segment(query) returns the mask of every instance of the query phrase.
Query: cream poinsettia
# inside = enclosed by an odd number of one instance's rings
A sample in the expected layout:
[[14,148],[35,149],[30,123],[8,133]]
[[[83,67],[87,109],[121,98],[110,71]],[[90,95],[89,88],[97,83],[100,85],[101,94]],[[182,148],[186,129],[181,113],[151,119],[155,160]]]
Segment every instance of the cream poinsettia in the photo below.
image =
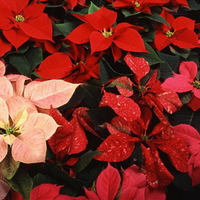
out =
[[0,98],[0,162],[5,158],[8,152],[8,148],[11,148],[11,154],[14,160],[25,163],[31,163],[44,162],[46,153],[46,140],[50,138],[54,133],[57,129],[58,125],[53,118],[46,114],[41,113],[33,112],[30,104],[24,104],[23,110],[21,108],[21,104],[16,104],[16,98],[9,99],[6,103],[3,98]]
[[[0,84],[1,88],[0,93],[0,97],[1,97],[7,101],[9,98],[18,97],[22,97],[26,99],[26,101],[28,101],[41,110],[42,109],[50,109],[51,107],[56,108],[57,108],[67,103],[73,94],[75,90],[79,84],[68,83],[68,82],[62,80],[58,80],[36,81],[31,81],[31,79],[25,76],[17,74],[11,74],[4,76],[5,71],[5,67],[4,63],[0,60]],[[29,83],[26,82],[28,81]]]

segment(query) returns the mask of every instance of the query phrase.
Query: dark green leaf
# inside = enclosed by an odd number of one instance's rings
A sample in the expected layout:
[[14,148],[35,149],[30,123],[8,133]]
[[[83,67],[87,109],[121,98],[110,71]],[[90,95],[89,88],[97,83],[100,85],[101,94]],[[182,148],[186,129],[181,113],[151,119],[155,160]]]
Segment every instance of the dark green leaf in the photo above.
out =
[[139,57],[141,57],[145,58],[148,62],[150,66],[155,64],[162,63],[163,63],[163,60],[158,57],[158,56],[152,47],[147,43],[145,43],[146,48],[149,53],[141,53],[133,54]]
[[131,10],[122,9],[122,12],[125,17],[130,17],[131,16],[140,14],[140,12],[134,11],[136,10],[130,11]]
[[171,115],[173,119],[173,125],[184,124],[188,124],[194,127],[195,128],[200,132],[200,125],[199,121],[200,117],[200,109],[195,112],[190,108],[187,106],[183,106],[180,110],[175,113]]
[[90,108],[94,108],[98,107],[100,101],[102,96],[101,92],[101,88],[94,86],[89,85],[87,86],[82,86],[82,87],[84,91],[85,96],[84,97],[82,100],[81,104],[85,106],[86,107]]
[[88,14],[89,14],[93,13],[99,9],[98,5],[97,7],[93,2],[90,2],[90,5],[88,10]]
[[165,24],[169,26],[169,24],[170,23],[166,22],[165,18],[164,18],[157,13],[155,12],[154,11],[151,15],[141,16],[138,18],[146,18],[160,23]]
[[88,182],[77,179],[70,176],[69,174],[57,167],[55,163],[54,163],[47,165],[45,168],[45,170],[51,177],[59,179],[60,181],[64,181],[66,185],[67,184],[68,184],[72,187],[77,190],[81,189],[83,187],[90,187],[92,183],[93,182]]
[[96,107],[98,108],[91,109],[87,111],[92,121],[95,126],[96,127],[94,128],[98,130],[101,129],[99,125],[101,125],[106,122],[110,122],[111,119],[115,116],[116,116],[115,112],[109,107]]
[[97,155],[101,154],[101,153],[97,151],[93,151],[89,150],[89,151],[85,153],[85,154],[81,156],[77,163],[75,164],[73,168],[76,172],[80,172],[81,171],[90,163],[94,156],[95,157]]
[[198,3],[194,0],[188,0],[189,8],[192,10],[200,10],[200,4]]
[[13,177],[17,171],[19,167],[20,163],[19,161],[15,161],[12,157],[10,147],[6,157],[4,159],[0,164],[1,173],[2,173],[5,178],[9,180],[13,178]]
[[167,77],[171,77],[173,76],[173,72],[177,73],[180,62],[180,56],[176,55],[173,56],[168,54],[163,53],[158,51],[159,52],[157,52],[160,58],[161,59],[165,62],[163,63],[161,63],[160,66],[160,77],[164,79],[169,78]]
[[24,171],[20,168],[18,170],[12,179],[8,180],[7,181],[12,188],[14,190],[18,192],[22,195],[24,200],[30,200],[30,193],[33,187],[33,182],[29,175]]
[[24,54],[23,54],[17,53],[19,54],[13,54],[9,56],[9,62],[18,70],[20,74],[27,76],[30,76],[31,67],[29,63]]

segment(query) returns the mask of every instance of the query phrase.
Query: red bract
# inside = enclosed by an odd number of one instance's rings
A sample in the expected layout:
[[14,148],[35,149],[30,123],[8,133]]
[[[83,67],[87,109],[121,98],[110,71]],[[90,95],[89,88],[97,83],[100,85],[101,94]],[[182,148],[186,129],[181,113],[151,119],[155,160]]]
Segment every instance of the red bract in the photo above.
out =
[[116,0],[113,5],[114,7],[119,8],[134,8],[135,11],[139,12],[143,12],[151,14],[150,6],[151,7],[158,6],[162,6],[170,1],[171,0],[162,1],[164,0]]
[[[80,47],[81,48],[73,47],[75,48],[74,52],[67,54],[61,52],[53,53],[55,54],[49,56],[41,63],[39,67],[36,71],[42,78],[49,79],[58,79],[60,78],[68,82],[75,83],[80,83],[88,81],[91,77],[95,78],[99,78],[99,66],[98,59],[99,61],[99,56],[95,56],[91,55],[82,48]],[[76,59],[74,63],[73,64],[70,58]]]
[[151,119],[151,113],[149,109],[143,107],[142,112],[142,118],[131,122],[128,122],[118,116],[113,118],[110,123],[106,124],[107,128],[112,135],[108,136],[98,148],[97,150],[101,152],[102,154],[95,157],[95,159],[104,161],[115,162],[122,161],[126,159],[130,156],[134,149],[135,143],[141,143],[143,154],[144,161],[142,167],[146,172],[147,177],[147,181],[149,185],[155,188],[168,185],[173,179],[173,177],[167,169],[164,164],[161,160],[158,153],[158,149],[164,152],[168,155],[169,159],[176,169],[182,172],[187,172],[188,151],[185,143],[179,136],[175,136],[172,129],[169,125],[165,125],[161,123],[157,124],[154,128],[149,134],[148,129],[148,125]]
[[28,5],[29,1],[27,0],[22,0],[24,1],[17,0],[13,0],[8,2],[4,0],[1,0],[0,15],[0,30],[1,28],[3,34],[8,41],[17,49],[19,47],[24,43],[31,38],[46,40],[52,41],[52,25],[50,19],[49,19],[47,14],[43,13],[45,7],[46,6],[42,4],[38,4],[34,1]]
[[68,1],[64,0],[40,0],[40,2],[49,3],[55,4],[56,5],[63,4],[63,7],[68,9],[73,10],[75,6],[79,5],[83,6],[87,6],[85,4],[85,0],[66,0]]
[[155,45],[156,49],[160,51],[171,44],[172,44],[179,47],[180,48],[194,48],[199,47],[198,38],[195,32],[194,31],[195,24],[194,20],[192,20],[186,17],[178,17],[175,19],[171,14],[164,10],[163,10],[161,14],[161,15],[169,24],[169,26],[164,24],[158,24],[157,22],[157,28],[155,31]]
[[112,52],[115,60],[119,59],[121,56],[120,49],[127,51],[140,52],[147,52],[142,38],[137,30],[141,30],[143,28],[132,25],[128,23],[119,23],[115,28],[114,25],[117,17],[117,13],[108,9],[102,7],[95,12],[91,14],[82,15],[74,14],[74,16],[85,22],[73,30],[65,39],[69,40],[76,44],[82,44],[90,42],[91,48],[91,53],[103,51],[111,47]]
[[105,92],[104,93],[104,97],[103,95],[102,101],[106,103],[104,105],[106,104],[113,109],[116,113],[117,114],[123,118],[128,121],[132,121],[140,117],[141,113],[140,109],[137,103],[132,100],[131,98],[125,97],[121,95],[116,95],[111,93]]
[[57,156],[58,157],[62,159],[67,155],[80,153],[80,152],[84,151],[86,147],[88,142],[86,136],[85,137],[85,132],[81,125],[79,123],[77,110],[73,115],[73,119],[69,122],[63,117],[59,114],[57,110],[53,109],[52,108],[50,114],[61,127],[58,128],[56,132],[48,141],[49,144],[52,150]]
[[155,71],[146,83],[147,84],[142,84],[142,78],[149,73],[150,69],[150,67],[145,59],[136,57],[128,53],[125,57],[124,59],[126,63],[133,72],[135,75],[135,81],[134,85],[138,88],[139,92],[139,103],[143,104],[147,104],[149,107],[153,108],[154,112],[157,116],[162,122],[168,123],[168,121],[165,117],[163,113],[163,107],[168,113],[172,113],[176,111],[177,111],[177,109],[181,107],[182,104],[177,94],[169,89],[163,89],[161,86],[161,82],[157,79],[157,75],[158,71],[156,69]]

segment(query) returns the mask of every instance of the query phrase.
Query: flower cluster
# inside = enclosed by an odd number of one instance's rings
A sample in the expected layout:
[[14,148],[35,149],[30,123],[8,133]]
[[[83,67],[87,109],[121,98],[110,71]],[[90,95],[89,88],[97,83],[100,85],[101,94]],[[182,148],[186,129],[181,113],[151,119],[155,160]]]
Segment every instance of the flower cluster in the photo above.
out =
[[200,165],[199,161],[200,143],[200,80],[199,76],[200,42],[200,3],[196,0],[61,0],[0,0],[0,137],[0,199],[7,200],[65,199],[96,200],[130,200],[134,199],[143,200],[178,200],[184,196],[185,200],[200,198],[199,193],[196,192],[200,185]]

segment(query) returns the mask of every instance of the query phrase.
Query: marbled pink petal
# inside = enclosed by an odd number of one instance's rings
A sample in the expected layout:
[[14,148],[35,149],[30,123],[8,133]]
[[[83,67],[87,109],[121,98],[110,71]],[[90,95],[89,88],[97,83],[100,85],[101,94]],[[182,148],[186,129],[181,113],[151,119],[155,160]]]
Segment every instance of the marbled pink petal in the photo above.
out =
[[24,97],[30,99],[33,92],[37,86],[38,85],[42,82],[40,81],[32,81],[26,85],[24,91]]
[[[32,93],[30,97],[30,99],[36,106],[47,109],[50,109],[51,106],[55,108],[59,107],[67,103],[73,94],[75,90],[79,84],[74,84],[66,82],[62,80],[47,80],[49,81],[39,82],[41,83],[36,85],[34,84],[33,86]],[[25,96],[30,95],[30,93],[26,91],[27,89],[31,89],[31,87],[27,87],[25,90]]]
[[25,82],[26,81],[31,79],[23,75],[14,74],[10,74],[6,76],[8,80],[12,83],[14,91],[15,96],[16,95],[20,95],[22,96],[24,90]]
[[32,130],[18,136],[12,146],[12,154],[13,158],[15,161],[19,161],[23,163],[28,163],[26,164],[32,163],[45,162],[46,150],[47,149],[46,144],[46,140],[42,131],[38,129],[39,130]]
[[0,136],[0,162],[6,157],[8,150],[8,146],[4,140],[3,136],[1,134]]
[[5,101],[0,96],[0,128],[4,128],[4,124],[8,123],[9,118],[8,109],[8,108]]
[[6,68],[6,67],[3,61],[1,59],[0,62],[0,76],[4,76]]
[[40,113],[30,113],[27,120],[20,128],[22,132],[28,132],[34,130],[38,130],[38,129],[42,131],[44,135],[45,139],[46,140],[50,138],[55,132],[59,125],[58,125],[52,117],[46,114]]
[[10,115],[13,122],[15,121],[17,116],[19,112],[26,109],[27,112],[30,113],[37,113],[37,109],[31,101],[21,96],[13,96],[7,99],[7,104],[9,112]]
[[1,87],[0,92],[0,97],[4,98],[5,99],[6,99],[11,96],[13,95],[13,89],[12,85],[8,79],[4,76],[3,76],[1,77],[0,78],[0,83]]
[[192,80],[190,81],[193,81],[197,74],[198,67],[196,63],[192,61],[183,61],[185,62],[181,62],[179,69],[179,71],[181,74],[186,76]]

